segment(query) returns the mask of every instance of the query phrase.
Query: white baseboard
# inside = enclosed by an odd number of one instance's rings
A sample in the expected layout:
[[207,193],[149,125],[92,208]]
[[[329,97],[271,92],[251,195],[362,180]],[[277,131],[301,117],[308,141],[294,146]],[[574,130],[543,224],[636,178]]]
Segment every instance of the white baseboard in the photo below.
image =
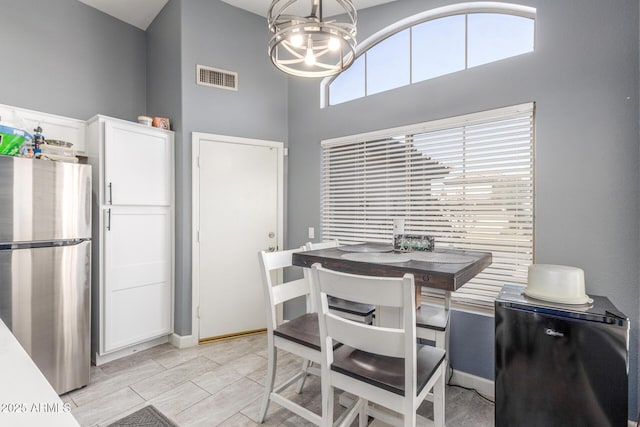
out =
[[119,350],[109,353],[103,355],[95,354],[95,359],[94,361],[96,366],[99,366],[117,359],[131,355],[140,351],[148,349],[164,343],[167,343],[169,340],[168,336],[163,336],[158,338],[138,344]]
[[176,347],[180,349],[184,348],[191,347],[198,345],[198,340],[196,336],[190,335],[181,336],[174,333],[169,336],[169,343]]
[[450,384],[455,385],[459,385],[463,387],[474,389],[484,396],[492,400],[495,400],[495,396],[494,381],[457,370],[453,370],[453,374],[451,379]]

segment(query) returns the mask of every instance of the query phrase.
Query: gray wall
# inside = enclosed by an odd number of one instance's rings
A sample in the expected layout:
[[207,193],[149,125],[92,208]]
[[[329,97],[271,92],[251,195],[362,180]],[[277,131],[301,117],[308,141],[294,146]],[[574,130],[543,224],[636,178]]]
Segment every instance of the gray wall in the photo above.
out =
[[146,32],[147,49],[146,53],[147,59],[147,114],[151,116],[169,117],[172,130],[181,131],[182,125],[181,54],[181,13],[179,1],[170,0],[149,27]]
[[144,32],[81,3],[76,0],[0,0],[0,44],[2,48],[2,64],[0,68],[0,103],[81,119],[87,119],[98,113],[129,120],[136,120],[137,116],[146,112],[146,41]]
[[[531,101],[536,101],[536,215],[535,252],[536,262],[572,265],[585,269],[587,292],[607,296],[632,319],[630,350],[630,418],[635,419],[637,412],[639,293],[638,261],[640,257],[639,241],[638,58],[638,0],[617,0],[615,4],[594,0],[538,0],[525,3],[537,8],[536,47],[534,52],[324,109],[319,108],[319,81],[291,79],[289,89],[289,193],[288,247],[305,243],[307,226],[320,227],[320,140],[436,119]],[[451,325],[451,360],[454,368],[487,378],[493,378],[493,319],[455,312]],[[358,28],[360,40],[395,21],[418,12],[454,2],[428,0],[402,0],[395,3],[364,10],[359,13]]]
[[[180,335],[190,335],[192,331],[192,253],[191,249],[192,215],[192,131],[287,142],[287,78],[274,69],[265,54],[267,37],[265,20],[258,16],[230,6],[218,0],[170,0],[147,31],[149,67],[148,78],[148,107],[150,114],[168,115],[175,131],[176,155],[175,163],[176,173],[176,229],[175,332]],[[198,86],[195,81],[197,64],[238,72],[238,91],[234,91]]]
[[[170,0],[154,20],[147,30],[147,50],[148,72],[147,76],[148,110],[149,115],[169,118],[174,135],[175,153],[175,231],[176,235],[175,256],[175,279],[174,308],[175,315],[174,330],[177,335],[191,335],[190,316],[185,315],[185,310],[190,309],[191,292],[181,279],[184,265],[188,264],[191,260],[186,260],[184,250],[185,243],[182,237],[185,233],[183,226],[185,195],[191,192],[185,190],[185,175],[179,172],[185,159],[182,136],[183,128],[182,75],[182,1]],[[179,321],[185,317],[189,317],[189,322]]]
[[[263,18],[216,0],[189,0],[181,2],[182,14],[182,106],[183,124],[176,149],[177,203],[176,244],[176,330],[186,334],[191,332],[191,224],[192,213],[191,180],[192,175],[191,158],[191,132],[199,132],[287,142],[287,79],[272,66],[265,53],[267,40],[266,22]],[[196,85],[195,79],[197,63],[238,73],[238,92]],[[238,171],[244,167],[240,163]]]

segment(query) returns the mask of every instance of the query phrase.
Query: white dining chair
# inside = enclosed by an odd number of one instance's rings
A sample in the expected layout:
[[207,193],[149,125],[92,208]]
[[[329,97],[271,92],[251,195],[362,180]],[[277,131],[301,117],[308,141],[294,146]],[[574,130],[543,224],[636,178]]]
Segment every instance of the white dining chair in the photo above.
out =
[[[329,296],[328,301],[330,310],[336,314],[349,319],[369,324],[372,323],[375,310],[375,306],[370,304],[366,304],[350,301],[333,296]],[[312,242],[307,242],[305,246],[307,250],[315,250],[333,248],[340,246],[338,240],[331,240],[327,241],[314,243]],[[308,269],[305,269],[305,274],[308,274]]]
[[[360,427],[366,426],[369,415],[376,417],[370,404],[375,404],[398,413],[401,417],[380,419],[386,423],[406,427],[416,426],[417,410],[429,391],[433,390],[434,422],[435,427],[444,427],[444,396],[445,392],[444,369],[445,350],[416,343],[415,285],[413,275],[406,274],[401,278],[388,278],[354,275],[325,269],[319,264],[313,264],[311,271],[311,286],[319,307],[319,321],[321,340],[321,368],[323,427],[333,426],[333,414],[334,390],[339,389],[356,396],[355,405],[341,414],[337,422],[338,426],[349,426],[357,416]],[[402,326],[398,328],[382,327],[355,322],[333,314],[328,307],[328,295],[334,295],[345,299],[394,308],[402,313]],[[336,349],[331,345],[334,340],[344,344]]]
[[[313,299],[308,298],[307,313],[278,325],[277,309],[279,305],[285,302],[302,296],[310,297],[310,285],[307,277],[278,284],[273,282],[273,272],[292,266],[292,253],[303,251],[304,246],[296,249],[274,252],[260,251],[259,260],[265,297],[267,318],[267,336],[268,364],[264,396],[257,422],[262,423],[265,419],[270,402],[274,402],[311,422],[316,425],[321,425],[321,415],[315,413],[283,396],[281,392],[297,382],[297,393],[301,392],[306,378],[309,373],[320,374],[319,368],[311,366],[311,362],[320,365],[321,356],[318,317]],[[278,349],[297,355],[303,359],[301,370],[290,378],[275,387]]]
[[[447,291],[444,296],[444,302],[440,305],[422,300],[416,310],[416,332],[417,338],[427,340],[433,343],[435,347],[445,350],[447,357],[445,361],[445,373],[448,369],[449,341],[449,323],[450,319],[449,300],[449,292]],[[431,289],[430,292],[435,292]]]

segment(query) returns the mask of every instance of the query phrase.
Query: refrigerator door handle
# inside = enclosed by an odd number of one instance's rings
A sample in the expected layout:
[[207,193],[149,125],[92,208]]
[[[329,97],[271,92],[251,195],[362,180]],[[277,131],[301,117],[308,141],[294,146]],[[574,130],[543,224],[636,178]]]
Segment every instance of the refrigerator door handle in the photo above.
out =
[[111,209],[108,209],[107,212],[107,223],[106,230],[109,231],[111,230]]
[[111,205],[113,204],[112,199],[112,182],[109,182],[108,184],[109,196],[108,200],[108,204]]
[[564,333],[550,328],[546,328],[548,329],[545,329],[545,333],[550,336],[555,337],[564,337]]

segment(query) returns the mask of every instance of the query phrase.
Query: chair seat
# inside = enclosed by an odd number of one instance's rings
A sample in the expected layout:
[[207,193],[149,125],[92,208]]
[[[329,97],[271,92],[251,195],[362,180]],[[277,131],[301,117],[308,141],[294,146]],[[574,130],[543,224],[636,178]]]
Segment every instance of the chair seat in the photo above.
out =
[[[394,393],[404,397],[404,359],[375,355],[344,345],[334,352],[334,363],[330,366],[332,370]],[[417,356],[417,394],[419,394],[445,358],[445,350],[423,345],[418,345]]]
[[430,329],[438,331],[445,331],[449,321],[449,311],[444,309],[444,307],[439,307],[425,304],[421,304],[416,310],[416,327]]
[[355,302],[331,296],[328,296],[327,300],[329,308],[334,310],[365,317],[373,314],[375,310],[375,306],[373,305]]
[[[318,318],[318,313],[308,313],[283,323],[273,331],[274,335],[291,341],[318,351],[321,351],[320,342],[320,336]],[[338,347],[340,343],[334,342],[334,349]]]

